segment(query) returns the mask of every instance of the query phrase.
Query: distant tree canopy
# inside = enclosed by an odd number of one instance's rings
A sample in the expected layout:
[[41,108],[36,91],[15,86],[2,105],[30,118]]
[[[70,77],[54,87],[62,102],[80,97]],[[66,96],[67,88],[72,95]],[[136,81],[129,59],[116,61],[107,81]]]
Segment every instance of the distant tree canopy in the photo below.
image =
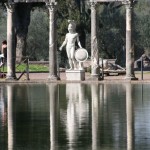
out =
[[1,5],[0,7],[0,42],[4,40],[5,38],[6,40],[7,32],[7,27],[6,29],[7,19],[6,21],[7,14],[6,9],[4,9]]
[[142,0],[144,1],[139,1],[137,5],[135,7],[134,12],[135,10],[134,17],[135,20],[134,24],[134,28],[135,34],[134,38],[135,42],[134,40],[136,51],[136,56],[140,56],[138,55],[142,53],[141,52],[145,51],[145,53],[150,54],[150,1],[144,0],[146,1]]
[[[97,4],[97,31],[98,45],[100,52],[100,57],[107,58],[116,58],[120,64],[123,64],[123,59],[125,54],[124,49],[125,51],[126,20],[125,13],[125,5],[118,5],[118,3],[104,3],[102,4]],[[67,31],[68,24],[67,20],[72,19],[76,21],[77,25],[77,29],[76,29],[80,36],[81,45],[86,48],[90,55],[90,30],[91,26],[90,13],[90,8],[84,0],[57,0],[57,10],[56,14],[57,22],[57,42],[59,47],[62,43],[68,30]],[[31,13],[31,18],[29,28],[27,31],[28,34],[27,39],[27,47],[26,51],[24,55],[28,55],[34,60],[48,60],[48,45],[49,35],[48,37],[49,29],[49,14],[48,10],[45,5],[39,3],[38,7],[32,6]],[[134,32],[133,34],[135,53],[135,58],[139,58],[141,54],[145,51],[146,53],[150,53],[150,29],[149,31],[150,23],[150,16],[149,18],[150,10],[150,2],[146,0],[140,0],[134,7],[134,21],[133,28]],[[2,7],[0,10],[0,40],[6,39],[6,11]],[[65,50],[60,53],[62,57],[65,61],[66,54]]]

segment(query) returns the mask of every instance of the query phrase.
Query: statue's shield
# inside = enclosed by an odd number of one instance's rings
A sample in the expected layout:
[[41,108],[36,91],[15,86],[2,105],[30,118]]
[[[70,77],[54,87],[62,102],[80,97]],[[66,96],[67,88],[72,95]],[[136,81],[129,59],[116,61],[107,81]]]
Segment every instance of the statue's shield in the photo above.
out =
[[82,62],[86,61],[88,57],[88,53],[86,49],[82,48],[78,48],[80,49],[77,49],[75,53],[75,57],[78,62]]

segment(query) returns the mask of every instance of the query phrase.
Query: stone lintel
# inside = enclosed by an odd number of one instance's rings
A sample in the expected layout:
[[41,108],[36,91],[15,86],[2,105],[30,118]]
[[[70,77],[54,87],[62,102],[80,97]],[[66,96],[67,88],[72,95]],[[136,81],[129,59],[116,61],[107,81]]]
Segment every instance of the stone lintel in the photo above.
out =
[[72,81],[70,80],[75,81],[81,81],[85,80],[85,70],[66,70],[66,80],[69,80]]

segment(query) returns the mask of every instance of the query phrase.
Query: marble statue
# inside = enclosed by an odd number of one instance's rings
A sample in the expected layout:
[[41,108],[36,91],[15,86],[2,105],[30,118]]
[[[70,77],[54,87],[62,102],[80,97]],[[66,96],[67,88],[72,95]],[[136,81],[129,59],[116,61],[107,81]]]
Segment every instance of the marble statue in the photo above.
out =
[[141,68],[141,61],[144,61],[142,63],[142,67],[145,68],[150,67],[150,57],[148,55],[144,54],[141,56],[141,57],[134,62],[134,68]]
[[74,21],[75,20],[68,20],[69,24],[68,26],[68,30],[69,32],[67,33],[64,41],[59,49],[61,51],[64,46],[66,45],[66,49],[67,55],[69,61],[70,69],[68,70],[76,70],[77,68],[77,63],[75,57],[75,42],[77,41],[79,47],[82,48],[81,43],[80,45],[79,36],[77,32],[76,34],[76,25]]
[[103,64],[103,68],[105,71],[114,70],[124,70],[126,69],[117,64],[109,62],[107,59],[103,60],[103,63],[101,57],[99,61],[100,68],[102,68],[102,62]]

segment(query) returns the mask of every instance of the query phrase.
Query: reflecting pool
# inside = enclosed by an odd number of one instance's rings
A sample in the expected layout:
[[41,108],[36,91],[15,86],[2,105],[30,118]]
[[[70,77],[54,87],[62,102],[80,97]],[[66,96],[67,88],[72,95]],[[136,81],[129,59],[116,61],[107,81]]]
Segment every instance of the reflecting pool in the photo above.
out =
[[150,148],[150,84],[132,84],[128,83],[118,84],[88,84],[72,83],[62,84],[50,83],[48,84],[14,84],[0,85],[0,150],[149,150]]

